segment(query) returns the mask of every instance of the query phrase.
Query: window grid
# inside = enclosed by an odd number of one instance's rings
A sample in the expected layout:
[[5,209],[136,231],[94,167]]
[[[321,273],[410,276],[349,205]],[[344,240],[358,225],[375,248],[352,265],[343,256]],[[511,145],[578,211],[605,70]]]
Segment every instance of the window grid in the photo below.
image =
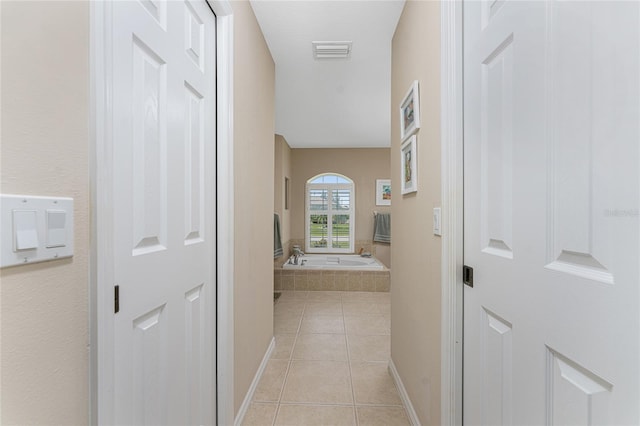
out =
[[309,180],[307,184],[306,199],[306,251],[311,252],[344,253],[351,253],[354,249],[354,184],[347,178],[340,176],[327,174],[318,176]]

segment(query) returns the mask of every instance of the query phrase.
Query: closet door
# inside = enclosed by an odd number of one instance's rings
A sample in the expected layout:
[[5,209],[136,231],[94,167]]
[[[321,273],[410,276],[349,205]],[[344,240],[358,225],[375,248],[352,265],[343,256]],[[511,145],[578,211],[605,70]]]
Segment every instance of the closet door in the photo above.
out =
[[473,268],[473,286],[464,286],[464,424],[503,425],[608,425],[639,424],[640,376],[639,210],[640,188],[640,4],[636,2],[485,1],[464,3],[464,163],[465,185],[464,216],[464,263]]
[[114,314],[114,424],[156,425],[171,424],[215,424],[215,189],[215,119],[216,115],[215,66],[215,18],[205,1],[118,1],[112,3],[113,89],[113,156],[114,278],[119,290],[119,311]]

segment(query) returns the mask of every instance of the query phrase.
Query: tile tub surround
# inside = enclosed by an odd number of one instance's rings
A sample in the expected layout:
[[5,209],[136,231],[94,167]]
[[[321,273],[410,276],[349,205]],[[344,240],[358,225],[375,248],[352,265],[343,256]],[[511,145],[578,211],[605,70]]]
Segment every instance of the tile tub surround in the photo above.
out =
[[367,425],[402,426],[410,423],[395,385],[387,369],[390,352],[390,293],[380,292],[296,291],[284,291],[274,308],[275,347],[242,425],[274,425]]
[[274,291],[353,291],[386,292],[390,292],[390,271],[386,269],[381,271],[307,270],[285,270],[280,267],[274,267]]

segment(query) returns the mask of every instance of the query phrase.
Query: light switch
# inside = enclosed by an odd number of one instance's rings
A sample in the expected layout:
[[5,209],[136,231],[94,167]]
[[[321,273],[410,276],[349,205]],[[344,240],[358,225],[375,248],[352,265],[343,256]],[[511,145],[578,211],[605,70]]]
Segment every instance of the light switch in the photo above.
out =
[[66,245],[66,231],[65,227],[66,221],[66,211],[62,210],[47,210],[46,211],[46,248],[63,247]]
[[441,229],[441,208],[437,207],[439,208],[433,208],[433,234],[438,236],[442,236]]
[[28,250],[37,249],[38,245],[37,220],[36,210],[13,210],[13,222],[14,244],[14,252],[22,250]]
[[36,262],[53,261],[73,256],[74,250],[74,212],[73,199],[66,197],[50,197],[26,195],[0,194],[0,268],[31,264]]

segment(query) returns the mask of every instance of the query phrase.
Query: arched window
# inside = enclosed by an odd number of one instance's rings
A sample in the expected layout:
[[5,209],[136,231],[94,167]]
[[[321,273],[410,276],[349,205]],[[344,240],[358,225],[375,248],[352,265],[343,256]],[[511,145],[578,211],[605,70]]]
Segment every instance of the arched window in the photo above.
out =
[[332,173],[326,173],[314,177],[308,180],[306,186],[306,229],[305,236],[307,252],[342,253],[354,253],[355,207],[355,194],[353,181],[345,176]]

